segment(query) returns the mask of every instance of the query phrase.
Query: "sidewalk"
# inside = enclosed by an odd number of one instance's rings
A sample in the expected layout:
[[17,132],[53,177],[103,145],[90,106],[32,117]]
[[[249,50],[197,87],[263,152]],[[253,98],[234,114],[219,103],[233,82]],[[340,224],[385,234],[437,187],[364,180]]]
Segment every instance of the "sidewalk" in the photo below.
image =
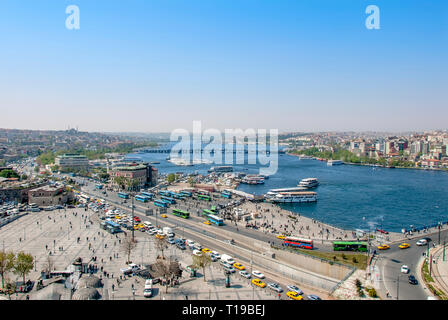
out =
[[443,246],[438,246],[430,250],[430,254],[433,260],[431,273],[434,280],[435,286],[447,296],[448,296],[448,246],[445,247],[445,261],[442,259],[444,258],[443,251]]

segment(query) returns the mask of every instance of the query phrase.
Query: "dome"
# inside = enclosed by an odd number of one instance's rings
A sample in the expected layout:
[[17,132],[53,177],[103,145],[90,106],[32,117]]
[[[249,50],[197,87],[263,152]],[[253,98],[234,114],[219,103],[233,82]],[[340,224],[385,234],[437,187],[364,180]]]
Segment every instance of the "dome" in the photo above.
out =
[[76,290],[72,297],[72,300],[99,300],[101,297],[97,289],[93,288],[83,288]]
[[77,283],[77,287],[78,289],[85,288],[98,288],[102,287],[102,283],[100,279],[93,275],[89,274],[87,275],[83,275],[79,281]]

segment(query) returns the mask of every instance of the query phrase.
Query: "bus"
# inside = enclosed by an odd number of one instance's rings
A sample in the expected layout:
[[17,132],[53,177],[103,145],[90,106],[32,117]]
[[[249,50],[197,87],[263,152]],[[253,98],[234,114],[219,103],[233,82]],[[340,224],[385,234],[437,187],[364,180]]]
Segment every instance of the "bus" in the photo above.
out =
[[212,211],[207,209],[203,209],[202,215],[204,216],[213,215],[216,213]]
[[169,196],[167,197],[171,196],[171,192],[167,190],[161,190],[160,189],[159,194],[163,196]]
[[161,200],[155,200],[154,203],[155,206],[167,208],[169,205],[168,203]]
[[352,251],[367,252],[367,248],[368,248],[367,242],[355,241],[337,241],[333,242],[333,250],[336,251]]
[[129,199],[129,194],[123,192],[119,192],[117,193],[118,197],[125,199]]
[[98,184],[94,187],[99,190],[103,189],[103,185],[99,184]]
[[217,207],[215,206],[211,206],[211,209],[209,209],[215,213],[217,213]]
[[189,218],[190,214],[191,213],[178,209],[173,209],[172,214],[183,218],[185,219]]
[[112,234],[114,234],[122,231],[119,224],[116,223],[110,220],[103,221],[101,227],[105,230],[111,233]]
[[166,196],[162,196],[161,199],[164,200],[168,201],[170,204],[176,204],[176,200],[170,197]]
[[178,199],[183,200],[185,195],[180,194],[178,193],[174,193],[173,191],[172,196],[173,197],[176,199]]
[[210,201],[211,200],[210,196],[201,194],[198,194],[197,197],[200,201],[201,200]]
[[224,225],[224,220],[221,218],[215,215],[209,215],[207,216],[208,220],[212,223],[215,223],[216,225],[220,226]]
[[309,239],[300,238],[294,237],[286,237],[284,240],[283,245],[287,246],[291,246],[300,248],[309,249],[313,249],[313,241]]
[[136,195],[135,198],[138,201],[144,202],[145,203],[149,201],[150,199],[149,197],[142,195]]
[[230,199],[232,195],[231,194],[226,192],[222,192],[221,195],[221,197],[225,198]]
[[191,197],[192,195],[192,193],[188,191],[181,191],[180,194],[186,196]]
[[141,192],[141,195],[151,198],[155,197],[154,196],[154,194],[146,192]]

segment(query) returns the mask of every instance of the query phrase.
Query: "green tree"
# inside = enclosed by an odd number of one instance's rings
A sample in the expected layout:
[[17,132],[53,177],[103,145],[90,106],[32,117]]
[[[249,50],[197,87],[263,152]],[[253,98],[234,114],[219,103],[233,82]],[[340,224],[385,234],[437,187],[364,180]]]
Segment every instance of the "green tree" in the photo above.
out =
[[33,269],[34,265],[34,260],[33,256],[29,254],[22,251],[18,253],[14,263],[13,272],[18,275],[22,276],[23,280],[23,283],[25,283],[25,278],[30,272]]
[[19,178],[19,176],[16,172],[11,169],[7,169],[0,171],[0,177],[7,178]]
[[188,178],[188,184],[191,186],[189,187],[194,187],[195,183],[193,178],[191,177]]
[[167,177],[167,182],[169,183],[173,183],[175,180],[175,175],[174,173],[170,173]]
[[204,281],[206,281],[205,274],[205,269],[212,263],[211,258],[208,254],[202,253],[199,256],[193,255],[193,267],[197,269],[202,268],[204,277]]
[[15,262],[15,255],[13,252],[9,252],[1,251],[0,254],[0,273],[2,280],[2,288],[5,288],[5,284],[4,281],[6,277],[6,274],[14,268]]

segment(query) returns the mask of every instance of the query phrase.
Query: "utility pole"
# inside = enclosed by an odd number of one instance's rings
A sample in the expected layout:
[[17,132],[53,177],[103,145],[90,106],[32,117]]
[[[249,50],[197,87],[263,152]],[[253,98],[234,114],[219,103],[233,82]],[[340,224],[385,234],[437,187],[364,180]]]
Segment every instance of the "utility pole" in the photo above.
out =
[[439,246],[441,243],[441,239],[440,241],[441,233],[440,235],[441,229],[441,224],[439,221],[438,228],[438,242]]
[[132,231],[131,229],[132,235],[132,241],[134,241],[134,221],[135,223],[134,218],[134,198],[132,192],[131,195],[131,200],[132,198],[131,202],[132,216]]
[[399,281],[400,277],[398,274],[397,279],[397,300],[399,300]]
[[429,266],[430,264],[429,273],[430,277],[432,274],[432,254],[429,258],[430,259]]
[[446,244],[444,240],[443,247],[443,261],[445,261],[445,246]]

